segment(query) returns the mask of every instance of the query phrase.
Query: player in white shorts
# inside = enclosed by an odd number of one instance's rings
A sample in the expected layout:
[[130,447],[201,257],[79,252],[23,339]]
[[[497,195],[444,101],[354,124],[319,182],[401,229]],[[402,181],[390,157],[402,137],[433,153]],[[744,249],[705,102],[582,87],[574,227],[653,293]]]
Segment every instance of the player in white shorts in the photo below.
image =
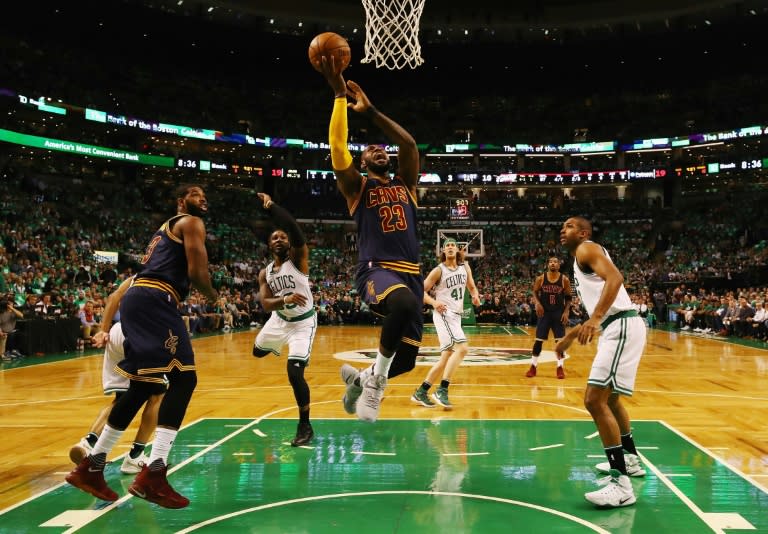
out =
[[[411,400],[426,407],[435,407],[435,402],[448,410],[453,406],[448,397],[448,390],[453,373],[460,365],[468,350],[467,339],[462,329],[461,322],[464,309],[464,295],[468,288],[474,305],[480,306],[479,293],[474,281],[469,264],[464,261],[464,252],[458,249],[455,239],[449,238],[444,241],[440,258],[441,263],[431,271],[424,281],[424,302],[433,307],[433,320],[438,337],[441,353],[440,359],[430,370],[421,386],[413,393]],[[440,384],[430,400],[428,392],[434,382],[441,378]],[[434,287],[435,291],[434,298],[428,294]]]
[[603,488],[584,494],[587,500],[600,507],[618,507],[632,505],[636,500],[629,476],[642,476],[646,473],[642,467],[631,432],[631,423],[627,412],[620,399],[620,395],[632,395],[637,371],[646,341],[646,329],[623,284],[623,277],[603,247],[591,241],[592,224],[582,217],[572,217],[565,221],[560,233],[561,244],[574,256],[574,286],[590,318],[573,329],[556,345],[556,352],[563,352],[576,337],[581,344],[586,344],[602,330],[588,380],[584,402],[598,429],[608,460],[607,464],[599,464],[597,469],[608,472],[609,476],[598,482]]
[[[124,359],[123,343],[125,339],[120,323],[116,322],[109,330],[105,330],[111,323],[118,310],[120,300],[132,283],[133,277],[124,281],[109,297],[104,312],[101,330],[93,336],[93,343],[96,348],[105,347],[102,369],[102,384],[105,395],[115,395],[112,401],[102,409],[90,428],[89,433],[70,449],[69,457],[77,465],[88,455],[103,429],[113,405],[119,396],[129,388],[129,379],[114,371],[117,363]],[[131,449],[125,457],[120,470],[126,474],[135,474],[141,472],[141,464],[147,462],[148,458],[143,452],[156,427],[158,410],[163,394],[150,396],[143,410],[140,426],[137,432]]]
[[268,194],[258,193],[264,208],[269,211],[277,228],[269,237],[269,247],[273,260],[259,274],[261,303],[266,311],[271,312],[271,316],[257,336],[253,348],[253,355],[260,358],[271,353],[279,356],[283,345],[288,343],[287,373],[299,411],[299,420],[296,436],[291,442],[293,447],[304,445],[310,442],[314,434],[309,418],[310,410],[310,390],[303,373],[309,362],[312,345],[317,327],[317,320],[309,280],[309,250],[304,236],[294,218],[283,208],[272,201]]

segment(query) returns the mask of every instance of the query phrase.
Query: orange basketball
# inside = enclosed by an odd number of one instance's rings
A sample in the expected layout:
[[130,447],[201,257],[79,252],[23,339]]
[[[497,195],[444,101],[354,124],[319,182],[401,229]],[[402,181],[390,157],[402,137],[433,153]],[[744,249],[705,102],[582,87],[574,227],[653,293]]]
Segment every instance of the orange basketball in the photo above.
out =
[[315,69],[320,72],[321,56],[325,56],[330,59],[332,55],[335,59],[336,63],[341,65],[342,70],[346,69],[350,62],[351,58],[351,51],[348,43],[344,37],[332,32],[326,32],[315,36],[311,42],[308,50],[308,54],[310,62]]

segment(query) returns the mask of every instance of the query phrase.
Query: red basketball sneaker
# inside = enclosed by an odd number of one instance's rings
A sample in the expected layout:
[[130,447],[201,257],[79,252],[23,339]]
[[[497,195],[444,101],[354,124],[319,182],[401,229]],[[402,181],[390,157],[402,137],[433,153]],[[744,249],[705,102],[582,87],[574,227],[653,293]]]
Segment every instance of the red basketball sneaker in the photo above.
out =
[[556,371],[558,380],[559,379],[565,379],[564,368],[560,366],[558,366]]
[[68,483],[100,499],[107,501],[116,501],[118,496],[107,484],[103,475],[103,469],[93,469],[90,457],[86,456],[65,478]]
[[148,466],[144,465],[142,469],[128,489],[129,492],[135,496],[159,505],[166,508],[175,509],[183,508],[189,505],[189,499],[177,493],[170,485],[166,477],[167,470],[169,466],[165,466],[162,470],[154,471],[150,470]]
[[536,372],[537,370],[536,366],[532,365],[531,365],[525,376],[529,378],[534,377],[536,376]]

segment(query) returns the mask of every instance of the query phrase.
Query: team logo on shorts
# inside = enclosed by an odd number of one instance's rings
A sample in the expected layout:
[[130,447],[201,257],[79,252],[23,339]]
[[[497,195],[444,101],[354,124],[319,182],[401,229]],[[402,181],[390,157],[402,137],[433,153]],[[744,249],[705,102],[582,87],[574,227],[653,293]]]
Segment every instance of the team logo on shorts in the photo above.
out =
[[[530,365],[531,348],[470,347],[461,365],[470,366]],[[334,358],[340,360],[354,362],[367,365],[376,360],[377,348],[368,348],[335,353]],[[417,356],[416,365],[425,366],[432,366],[440,359],[440,349],[436,347],[421,347]],[[556,362],[556,356],[553,351],[543,350],[539,359],[539,363]]]
[[174,335],[172,331],[169,328],[169,337],[165,341],[164,348],[169,351],[172,356],[176,354],[177,347],[179,343],[179,337]]

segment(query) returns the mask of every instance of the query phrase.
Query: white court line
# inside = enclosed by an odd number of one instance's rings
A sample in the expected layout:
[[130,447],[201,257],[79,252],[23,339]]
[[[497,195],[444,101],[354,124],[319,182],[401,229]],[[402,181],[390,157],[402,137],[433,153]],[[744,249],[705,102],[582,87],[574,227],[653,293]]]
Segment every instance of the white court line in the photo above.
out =
[[553,444],[551,445],[529,448],[529,451],[535,451],[562,447],[565,445],[563,444]]
[[672,473],[665,473],[665,476],[668,477],[691,477],[694,475],[690,473],[682,473],[678,474]]
[[490,452],[476,452],[472,453],[442,453],[442,456],[450,457],[463,456],[483,456],[490,455]]
[[258,436],[263,438],[267,436],[264,432],[259,429],[253,429],[253,433]]
[[395,456],[396,454],[397,453],[387,452],[383,452],[361,451],[351,451],[351,454],[360,455],[381,456]]
[[660,448],[657,446],[636,446],[636,449],[641,450],[657,450]]
[[669,478],[664,474],[644,456],[641,456],[644,464],[651,469],[661,482],[666,486],[705,524],[712,529],[712,531],[718,534],[726,534],[724,530],[712,524],[708,519],[706,514],[687,496],[669,480]]
[[[296,447],[293,448],[300,448],[305,449],[312,450],[316,447],[313,446],[303,445]],[[281,443],[283,444],[281,445],[293,447],[291,443],[287,441],[285,441]]]
[[[294,411],[296,405],[283,408],[277,409],[267,413],[260,417],[252,420],[237,430],[232,432],[221,439],[185,459],[168,470],[168,474],[175,472],[198,459],[217,447],[225,443],[254,426],[258,425],[263,420],[281,412]],[[129,493],[118,500],[103,508],[96,514],[87,521],[71,528],[61,534],[71,534],[114,509],[134,496]],[[338,400],[331,400],[312,403],[314,405],[338,403]],[[203,420],[198,418],[193,424]]]
[[594,439],[594,438],[599,436],[599,431],[597,431],[584,437],[586,439]]
[[[610,532],[584,519],[557,510],[526,502],[484,495],[459,493],[455,492],[425,491],[374,491],[368,492],[344,493],[307,497],[271,503],[241,510],[218,516],[190,526],[177,532],[177,534],[186,534],[213,524],[246,514],[283,506],[307,502],[364,496],[365,497],[376,495],[415,495],[461,497],[514,505],[539,511],[554,515],[574,522],[601,534],[610,534]],[[257,524],[258,518],[254,518],[254,524]]]
[[768,494],[768,488],[752,480],[748,476],[738,469],[732,466],[726,461],[713,454],[706,448],[694,440],[685,435],[676,429],[676,428],[662,420],[656,421],[661,424],[673,432],[686,441],[698,448],[700,451],[714,459],[739,476],[744,480],[763,491],[764,493]]
[[234,456],[250,456],[254,455],[254,453],[250,452],[238,452],[231,454]]

